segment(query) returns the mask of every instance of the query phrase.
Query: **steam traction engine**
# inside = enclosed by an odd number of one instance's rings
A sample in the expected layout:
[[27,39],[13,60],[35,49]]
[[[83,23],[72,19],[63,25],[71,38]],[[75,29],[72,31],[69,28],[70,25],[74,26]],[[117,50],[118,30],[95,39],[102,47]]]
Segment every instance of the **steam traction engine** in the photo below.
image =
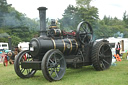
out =
[[38,10],[39,10],[40,18],[40,37],[36,38],[33,38],[30,42],[29,46],[29,50],[27,50],[23,51],[18,54],[14,63],[14,68],[17,75],[22,78],[27,78],[31,77],[35,74],[37,70],[42,70],[42,72],[45,78],[49,81],[54,81],[59,80],[63,77],[65,73],[66,67],[76,68],[80,68],[80,67],[89,65],[93,65],[95,69],[99,71],[104,70],[109,68],[111,64],[112,56],[111,50],[109,46],[109,42],[105,40],[104,40],[97,42],[92,41],[93,31],[91,25],[87,22],[84,21],[79,23],[76,32],[66,32],[56,28],[54,21],[52,23],[49,30],[46,30],[46,9],[48,8],[43,7],[39,7]]

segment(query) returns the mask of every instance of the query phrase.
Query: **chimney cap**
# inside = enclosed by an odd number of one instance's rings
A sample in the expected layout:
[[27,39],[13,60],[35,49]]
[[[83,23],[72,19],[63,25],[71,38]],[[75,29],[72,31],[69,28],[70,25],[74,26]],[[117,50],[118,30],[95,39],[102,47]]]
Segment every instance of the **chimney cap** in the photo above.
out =
[[47,10],[47,8],[45,7],[39,7],[38,10]]

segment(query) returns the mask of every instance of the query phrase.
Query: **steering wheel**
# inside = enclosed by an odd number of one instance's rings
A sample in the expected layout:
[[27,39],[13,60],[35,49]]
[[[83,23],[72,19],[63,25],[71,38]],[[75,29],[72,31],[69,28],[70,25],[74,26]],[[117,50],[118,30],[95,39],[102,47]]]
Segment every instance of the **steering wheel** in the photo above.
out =
[[90,43],[91,40],[92,42],[93,32],[91,25],[87,22],[83,21],[78,24],[76,32],[76,37],[78,41],[79,39],[80,43],[85,44],[86,43]]

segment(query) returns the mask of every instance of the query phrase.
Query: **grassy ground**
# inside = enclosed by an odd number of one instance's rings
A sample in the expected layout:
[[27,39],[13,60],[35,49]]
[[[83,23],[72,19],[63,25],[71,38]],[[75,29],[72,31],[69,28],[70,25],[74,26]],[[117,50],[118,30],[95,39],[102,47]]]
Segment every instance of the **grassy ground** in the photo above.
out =
[[46,80],[43,76],[41,71],[37,71],[37,72],[34,77],[26,79],[22,79],[17,76],[14,70],[14,69],[13,65],[9,65],[6,67],[4,67],[1,63],[0,66],[0,85],[127,85],[128,83],[128,61],[126,60],[120,62],[116,62],[117,65],[115,66],[111,66],[110,69],[103,71],[95,71],[93,67],[91,66],[86,66],[81,69],[68,69],[67,68],[66,73],[62,79],[62,80],[54,82],[50,82]]

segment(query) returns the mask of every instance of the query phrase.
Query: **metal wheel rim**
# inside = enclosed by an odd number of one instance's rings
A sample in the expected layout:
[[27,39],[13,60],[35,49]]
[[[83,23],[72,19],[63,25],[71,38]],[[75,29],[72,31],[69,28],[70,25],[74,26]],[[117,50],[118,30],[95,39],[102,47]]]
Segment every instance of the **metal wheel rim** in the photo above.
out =
[[60,80],[63,76],[65,72],[66,67],[64,66],[66,66],[65,63],[64,57],[60,54],[56,52],[52,53],[49,57],[47,61],[49,63],[46,64],[47,70],[48,73],[50,77],[54,80]]
[[100,66],[102,69],[106,69],[109,68],[110,64],[111,65],[112,56],[110,47],[106,44],[102,46],[101,47],[101,48],[98,55],[99,55],[99,62]]
[[[33,61],[33,60],[30,54],[28,52],[30,51],[25,52],[21,53],[21,54],[22,55],[16,56],[20,58],[17,58],[17,63],[14,65],[16,65],[15,68],[16,69],[18,70],[15,70],[18,76],[22,78],[26,78],[31,77],[31,75],[35,73],[36,70],[32,69],[26,69],[21,67],[21,62],[26,61]],[[25,57],[26,54],[26,59]]]
[[[92,41],[93,31],[91,25],[87,22],[84,21],[80,23],[77,28],[77,37],[79,41],[83,44],[87,43],[86,42],[90,43],[88,42]],[[86,41],[84,40],[87,39],[88,35],[90,36],[90,40]],[[82,33],[81,28],[83,29],[85,33]],[[83,37],[82,39],[81,34],[85,36]],[[85,25],[87,27],[82,26]]]

